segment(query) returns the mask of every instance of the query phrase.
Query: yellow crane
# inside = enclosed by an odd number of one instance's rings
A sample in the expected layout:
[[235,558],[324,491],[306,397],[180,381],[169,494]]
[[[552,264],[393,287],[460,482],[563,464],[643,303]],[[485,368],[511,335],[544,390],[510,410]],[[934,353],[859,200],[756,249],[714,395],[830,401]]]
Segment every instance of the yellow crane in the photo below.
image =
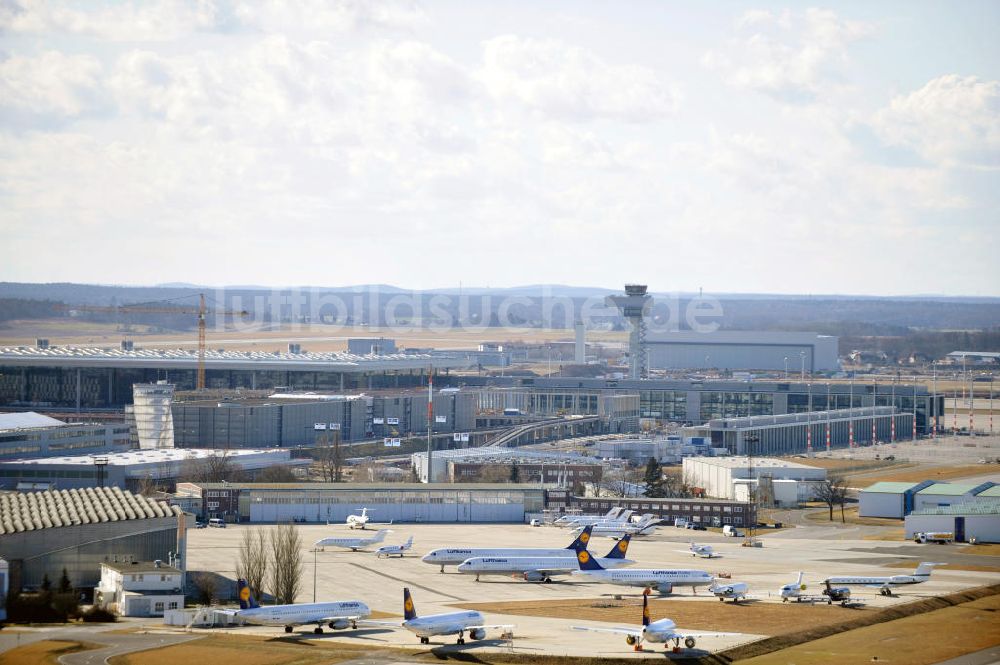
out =
[[[207,314],[206,297],[204,293],[198,293],[199,303],[197,307],[191,306],[165,306],[164,304],[178,299],[173,299],[143,303],[115,306],[79,305],[61,305],[59,309],[92,312],[168,314],[196,314],[198,318],[198,356],[196,390],[203,390],[205,386],[206,323]],[[216,315],[248,316],[248,311],[212,310]]]

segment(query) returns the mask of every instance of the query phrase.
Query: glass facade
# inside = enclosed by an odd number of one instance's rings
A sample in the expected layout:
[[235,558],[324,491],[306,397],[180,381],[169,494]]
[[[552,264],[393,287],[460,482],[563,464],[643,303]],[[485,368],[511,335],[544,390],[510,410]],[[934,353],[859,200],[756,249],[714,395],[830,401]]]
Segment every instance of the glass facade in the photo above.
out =
[[702,422],[717,418],[732,417],[742,417],[762,415],[772,415],[774,411],[773,397],[770,393],[705,391],[701,393],[701,406],[700,415]]
[[644,418],[652,418],[660,420],[681,421],[687,420],[687,391],[661,390],[641,390],[640,395],[640,415]]

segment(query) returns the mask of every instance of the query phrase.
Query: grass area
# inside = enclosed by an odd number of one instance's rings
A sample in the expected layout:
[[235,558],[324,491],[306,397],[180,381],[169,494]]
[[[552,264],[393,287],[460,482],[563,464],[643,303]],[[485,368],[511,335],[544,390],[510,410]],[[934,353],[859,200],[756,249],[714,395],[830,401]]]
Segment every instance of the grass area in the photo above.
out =
[[919,467],[907,470],[897,471],[890,470],[884,474],[870,475],[866,474],[862,477],[854,477],[847,475],[848,484],[853,487],[864,488],[881,481],[902,482],[919,482],[925,480],[931,480],[945,482],[966,477],[980,475],[988,472],[992,469],[984,469],[984,465],[963,465],[955,466]]
[[1000,556],[1000,544],[987,544],[972,545],[967,545],[960,548],[959,552],[963,554],[979,555],[984,556]]
[[883,662],[897,664],[928,665],[1000,644],[1000,621],[996,620],[1000,605],[1000,596],[991,596],[963,604],[841,633],[765,655],[740,661],[744,665],[809,665],[834,662],[841,664]]
[[[772,635],[833,624],[843,621],[845,617],[872,611],[867,609],[849,610],[837,606],[817,605],[806,611],[795,604],[762,603],[750,601],[737,604],[730,602],[692,602],[664,599],[650,599],[650,609],[653,620],[666,617],[675,621],[678,625],[691,630],[733,632]],[[457,607],[479,610],[483,612],[605,622],[621,625],[638,625],[641,621],[641,599],[633,598],[620,601],[605,599],[579,599],[495,602],[458,604]]]
[[[862,517],[858,516],[859,508],[856,504],[852,506],[846,506],[843,512],[845,523],[857,525],[882,526],[889,528],[895,528],[900,524],[900,520],[891,518],[880,518]],[[811,510],[805,514],[806,519],[820,523],[830,523],[829,516],[829,507],[823,506],[815,510]],[[841,525],[841,512],[839,506],[834,508],[833,514],[834,516],[833,522]]]
[[371,655],[371,650],[361,646],[352,646],[341,643],[331,644],[293,639],[240,635],[210,635],[201,639],[170,646],[113,657],[109,661],[111,665],[176,665],[180,663],[209,663],[213,665],[323,665]]
[[0,654],[0,665],[56,665],[60,656],[101,647],[101,645],[79,641],[49,640],[43,640],[10,650]]

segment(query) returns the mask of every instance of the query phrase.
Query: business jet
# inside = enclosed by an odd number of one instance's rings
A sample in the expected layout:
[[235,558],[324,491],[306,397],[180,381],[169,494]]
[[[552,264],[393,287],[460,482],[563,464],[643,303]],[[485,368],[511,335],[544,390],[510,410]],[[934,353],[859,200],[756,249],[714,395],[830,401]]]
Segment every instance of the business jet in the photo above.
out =
[[585,526],[569,546],[562,548],[445,548],[434,550],[426,554],[421,560],[426,563],[440,566],[440,572],[444,572],[445,565],[457,565],[471,558],[482,557],[563,557],[574,559],[578,550],[586,549],[591,537],[591,528]]
[[642,626],[623,628],[601,628],[578,626],[571,626],[575,630],[593,632],[601,632],[621,634],[625,634],[625,642],[637,651],[642,651],[642,642],[663,643],[666,648],[670,648],[669,642],[674,641],[674,648],[679,648],[682,639],[687,649],[695,648],[697,637],[724,636],[736,635],[733,633],[714,633],[679,630],[673,620],[664,618],[651,623],[648,602],[648,589],[643,595]]
[[926,582],[930,577],[934,567],[947,564],[941,563],[921,562],[912,575],[875,576],[870,577],[856,576],[841,576],[831,577],[823,582],[828,585],[858,585],[879,588],[881,595],[892,596],[892,587],[900,585],[916,584]]
[[343,601],[276,605],[263,607],[259,606],[252,594],[246,580],[240,578],[237,583],[240,610],[219,610],[229,615],[239,617],[248,623],[267,626],[284,626],[285,633],[292,633],[294,626],[316,624],[313,633],[322,635],[324,623],[335,630],[357,627],[357,623],[370,615],[370,610],[365,603],[358,601]]
[[412,534],[405,543],[397,545],[387,545],[379,547],[375,552],[377,558],[396,556],[403,557],[405,552],[409,551],[412,548],[413,540]]
[[350,515],[346,518],[345,523],[351,529],[359,528],[364,530],[368,524],[375,525],[392,525],[391,521],[387,523],[379,523],[371,522],[366,507],[361,507],[361,515],[354,514]]
[[464,635],[467,631],[471,640],[480,640],[485,638],[487,630],[496,629],[512,629],[514,625],[486,625],[481,613],[477,611],[462,611],[436,614],[418,617],[409,589],[404,587],[403,594],[404,622],[394,623],[379,621],[366,621],[367,624],[402,626],[419,637],[421,644],[428,644],[431,636],[458,634],[457,644],[465,644]]
[[582,528],[583,526],[590,525],[596,526],[601,525],[613,525],[628,524],[635,512],[631,510],[624,510],[618,514],[611,517],[599,517],[595,518],[591,516],[575,518],[559,525],[571,528]]
[[819,595],[804,593],[808,587],[803,583],[803,572],[799,571],[796,582],[783,585],[778,591],[783,603],[791,600],[810,603],[823,602],[830,604],[837,601],[846,606],[851,601],[851,592],[849,587],[833,587],[828,581],[824,583],[824,587]]
[[[476,575],[476,581],[480,581],[480,575],[509,575],[530,582],[541,582],[550,583],[554,575],[569,574],[579,569],[577,561],[573,558],[566,556],[558,557],[479,557],[469,558],[458,566],[457,572]],[[613,569],[631,565],[635,562],[624,557],[627,552],[630,536],[626,535],[623,539],[614,545],[606,556],[597,560],[604,569]]]
[[606,570],[585,550],[577,552],[577,559],[580,569],[571,575],[595,581],[628,586],[638,586],[657,589],[660,594],[670,594],[675,586],[690,586],[695,595],[698,586],[711,586],[715,578],[706,571],[669,569],[628,569]]
[[585,515],[564,515],[556,519],[552,524],[563,526],[572,524],[576,526],[594,521],[609,520],[616,518],[624,509],[620,507],[611,508],[605,515],[595,515],[591,514]]
[[[633,536],[642,536],[654,534],[658,525],[661,520],[652,514],[645,514],[638,521],[634,522],[623,523],[595,524],[592,529],[592,535],[619,539],[626,534]],[[578,530],[584,528],[578,526]]]
[[722,554],[715,552],[711,545],[700,545],[692,542],[687,550],[675,550],[684,553],[689,553],[693,556],[711,559],[714,558],[721,558]]
[[365,549],[375,544],[383,541],[390,530],[386,529],[381,529],[374,535],[368,538],[360,537],[331,537],[321,539],[315,542],[314,546],[323,550],[326,546],[338,547],[357,551]]
[[740,582],[722,584],[716,581],[707,590],[714,594],[722,603],[727,599],[732,599],[734,603],[738,603],[742,599],[747,599],[749,589],[748,584]]

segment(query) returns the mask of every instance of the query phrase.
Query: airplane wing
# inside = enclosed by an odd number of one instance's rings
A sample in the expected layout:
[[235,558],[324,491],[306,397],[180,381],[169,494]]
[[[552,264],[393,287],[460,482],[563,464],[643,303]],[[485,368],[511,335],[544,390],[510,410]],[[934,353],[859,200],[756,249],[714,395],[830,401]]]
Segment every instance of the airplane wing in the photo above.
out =
[[487,625],[467,626],[466,629],[469,630],[483,629],[483,630],[506,629],[510,629],[516,626],[513,624],[490,624],[492,625]]
[[[326,623],[334,621],[343,620],[352,621],[360,623],[362,618],[360,615],[347,616],[342,615],[330,616],[316,620],[321,622]],[[310,621],[307,623],[313,623],[316,621]]]
[[573,630],[592,632],[597,632],[619,634],[630,635],[636,637],[640,637],[642,634],[642,630],[637,628],[602,628],[579,626],[572,626]]
[[402,627],[403,622],[402,620],[392,621],[387,621],[368,619],[359,619],[355,622],[359,625],[366,625],[388,627],[393,627],[397,628]]
[[714,637],[728,637],[742,635],[742,633],[726,632],[715,632],[693,631],[679,629],[681,630],[674,630],[674,635],[683,639],[688,636],[697,638]]

